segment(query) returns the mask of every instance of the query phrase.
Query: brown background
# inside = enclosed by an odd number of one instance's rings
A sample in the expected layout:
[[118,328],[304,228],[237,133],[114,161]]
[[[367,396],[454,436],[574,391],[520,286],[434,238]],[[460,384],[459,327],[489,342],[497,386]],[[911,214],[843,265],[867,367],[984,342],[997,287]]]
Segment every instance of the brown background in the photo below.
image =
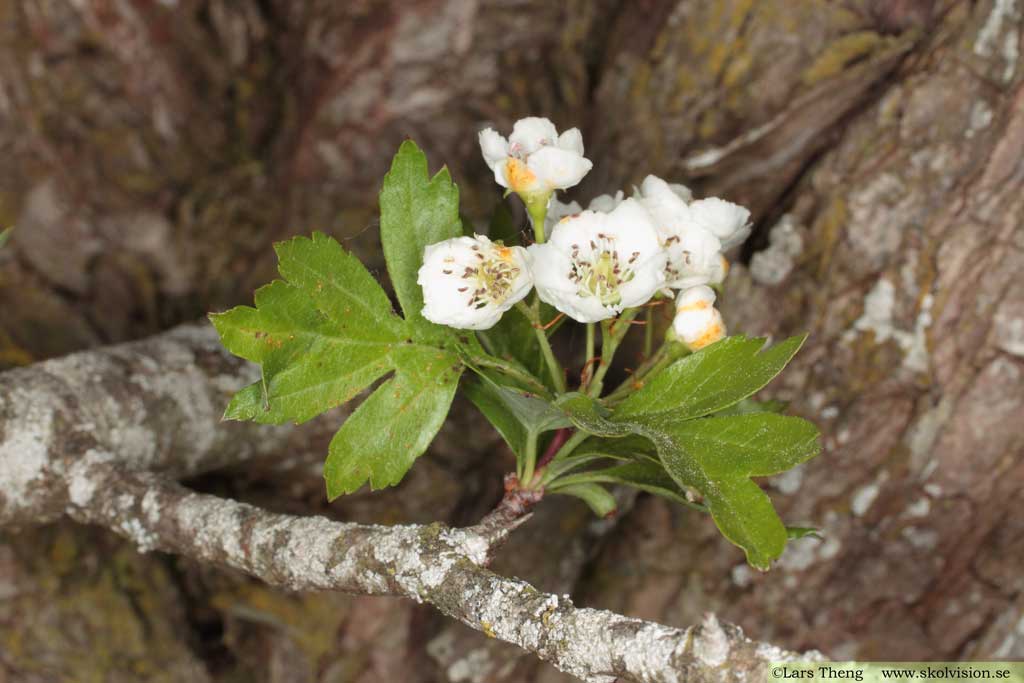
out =
[[[592,605],[683,626],[710,609],[758,638],[847,659],[1024,658],[1024,521],[1019,511],[1024,472],[1024,58],[1020,57],[1024,7],[1012,0],[748,0],[293,2],[285,0],[0,0],[0,225],[18,225],[0,259],[0,368],[106,343],[137,338],[241,301],[273,275],[271,241],[316,229],[333,233],[380,271],[375,194],[392,153],[407,135],[423,146],[435,167],[447,162],[461,187],[466,216],[483,222],[500,197],[479,155],[474,132],[536,113],[581,128],[595,169],[573,195],[581,199],[629,185],[651,172],[750,206],[758,223],[728,279],[724,313],[732,330],[753,334],[812,333],[807,347],[770,392],[822,426],[823,456],[768,485],[786,519],[823,526],[826,540],[794,542],[773,572],[756,576],[706,519],[644,496],[614,524],[596,522],[577,506],[550,500],[502,558],[503,569]],[[163,681],[556,681],[561,675],[411,603],[388,599],[279,594],[245,578],[165,556],[139,555],[111,534],[62,524],[0,537],[0,681]],[[345,520],[472,522],[495,499],[508,456],[470,408],[463,405],[407,482],[394,493],[356,495],[328,511]],[[194,485],[295,512],[325,509],[318,471],[309,466],[208,476]]]

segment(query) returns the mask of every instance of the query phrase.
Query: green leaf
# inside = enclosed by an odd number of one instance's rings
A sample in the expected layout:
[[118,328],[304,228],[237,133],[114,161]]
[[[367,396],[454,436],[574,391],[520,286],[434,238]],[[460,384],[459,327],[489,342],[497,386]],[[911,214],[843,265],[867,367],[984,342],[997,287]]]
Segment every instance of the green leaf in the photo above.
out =
[[820,450],[817,428],[806,420],[766,413],[710,418],[679,423],[665,422],[640,427],[658,446],[659,454],[666,470],[679,485],[700,491],[720,531],[732,542],[744,549],[749,563],[758,569],[767,569],[772,561],[781,555],[787,539],[786,529],[776,513],[769,498],[750,477],[777,474],[814,457]]
[[316,232],[311,239],[299,237],[276,246],[282,273],[288,280],[278,280],[256,291],[254,308],[242,306],[211,317],[225,347],[231,352],[262,366],[263,380],[241,391],[231,402],[224,416],[229,419],[247,419],[265,423],[303,422],[351,399],[394,367],[389,355],[395,345],[404,344],[408,331],[405,323],[393,313],[387,295],[357,259],[343,250],[334,239]]
[[381,240],[390,279],[406,319],[419,333],[420,341],[434,340],[444,344],[453,331],[428,321],[420,315],[423,307],[422,290],[416,280],[426,246],[462,235],[462,226],[458,211],[459,195],[446,167],[431,178],[428,173],[428,164],[425,156],[412,140],[406,140],[401,146],[384,181],[380,195],[381,223]]
[[581,483],[553,490],[553,494],[569,495],[579,498],[585,502],[598,517],[606,517],[614,513],[617,508],[617,502],[613,495],[600,485],[593,483]]
[[748,398],[720,411],[716,411],[713,415],[717,417],[735,415],[741,415],[768,412],[781,414],[787,409],[789,404],[783,401],[773,400],[758,401]]
[[559,397],[556,402],[557,406],[564,411],[567,416],[577,428],[590,434],[606,437],[623,437],[636,432],[631,424],[612,421],[610,411],[597,401],[582,393],[572,392]]
[[12,226],[0,231],[0,248],[4,247],[13,231]]
[[517,455],[522,455],[525,451],[527,442],[543,432],[570,426],[570,422],[562,411],[542,397],[523,390],[503,386],[492,379],[486,373],[480,373],[475,380],[465,385],[465,391],[468,397],[494,426]]
[[211,318],[227,350],[262,366],[262,379],[239,392],[230,403],[224,417],[269,423],[302,422],[352,399],[382,377],[394,372],[345,422],[331,443],[325,468],[329,498],[355,490],[368,480],[373,488],[396,484],[437,433],[451,404],[463,364],[454,350],[436,345],[438,333],[411,325],[394,314],[387,295],[362,264],[331,238],[317,232],[310,238],[298,237],[276,246],[282,279],[257,290],[254,307],[241,306]]
[[765,340],[748,338],[739,335],[730,337],[677,361],[647,381],[643,388],[622,402],[616,411],[620,417],[633,416],[672,415],[674,420],[685,420],[703,416],[728,408],[761,389],[781,371],[799,349],[807,335],[793,337],[760,353]]
[[454,353],[409,345],[392,353],[397,373],[383,384],[349,416],[331,442],[324,470],[329,499],[355,491],[368,480],[372,490],[398,483],[419,455],[423,453],[445,420],[463,367]]
[[670,412],[636,416],[612,414],[597,402],[580,394],[570,394],[557,402],[578,428],[603,437],[620,437],[637,433],[653,442],[665,469],[678,486],[700,492],[718,527],[729,540],[744,549],[750,565],[766,570],[783,550],[788,535],[768,497],[751,478],[779,473],[807,460],[820,451],[817,427],[803,419],[764,413],[680,421]]

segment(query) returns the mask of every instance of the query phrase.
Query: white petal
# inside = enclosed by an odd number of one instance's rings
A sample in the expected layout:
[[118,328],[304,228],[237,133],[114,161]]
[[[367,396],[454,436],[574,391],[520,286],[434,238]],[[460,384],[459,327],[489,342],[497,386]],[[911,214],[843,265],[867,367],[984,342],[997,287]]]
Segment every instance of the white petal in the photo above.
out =
[[502,164],[509,155],[509,144],[505,137],[490,128],[487,128],[479,133],[479,141],[484,159],[488,166],[493,170],[497,165]]
[[716,197],[712,197],[694,202],[690,205],[690,219],[693,223],[714,234],[724,244],[732,246],[743,241],[749,233],[749,225],[750,211],[743,207]]
[[681,289],[720,281],[725,276],[722,268],[721,245],[717,237],[702,229],[689,224],[672,240],[667,244],[668,262],[667,278],[669,287]]
[[608,213],[615,209],[623,201],[624,197],[622,190],[619,190],[614,196],[607,194],[603,194],[593,198],[588,205],[589,210]]
[[639,261],[645,261],[653,255],[661,251],[661,243],[650,214],[638,200],[631,198],[627,198],[608,214],[604,231],[614,237],[617,251],[627,259],[636,251]]
[[528,156],[542,147],[555,145],[558,139],[558,134],[554,125],[549,119],[540,117],[528,117],[519,120],[515,123],[512,134],[509,136],[510,150],[512,154],[522,157]]
[[669,183],[668,185],[669,189],[685,202],[689,202],[692,201],[693,195],[692,191],[687,186],[677,183]]
[[527,162],[528,167],[536,176],[541,185],[550,190],[570,188],[578,184],[592,167],[592,162],[578,154],[555,147],[545,147],[529,155]]
[[557,146],[562,149],[576,153],[580,156],[584,156],[584,148],[582,135],[579,129],[574,127],[563,132],[557,139]]

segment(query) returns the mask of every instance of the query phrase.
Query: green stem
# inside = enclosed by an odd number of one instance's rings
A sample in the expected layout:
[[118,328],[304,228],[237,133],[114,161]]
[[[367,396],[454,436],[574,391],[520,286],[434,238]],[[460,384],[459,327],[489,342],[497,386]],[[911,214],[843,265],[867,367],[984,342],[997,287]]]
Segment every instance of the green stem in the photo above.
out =
[[581,388],[584,392],[589,384],[592,373],[591,366],[591,362],[594,357],[595,351],[595,327],[594,323],[586,323],[586,347],[584,359],[583,381]]
[[548,204],[551,196],[550,192],[540,195],[520,195],[524,201],[534,232],[536,244],[542,244],[546,241],[545,228],[545,222]]
[[539,320],[538,303],[535,298],[533,306],[529,306],[521,301],[516,303],[516,308],[530,321],[533,328],[551,377],[552,381],[557,393],[566,393],[566,385],[564,373],[561,365],[555,357],[546,333],[542,328]]
[[518,380],[525,385],[542,395],[548,395],[550,392],[547,387],[529,372],[496,357],[487,357],[476,355],[468,357],[470,364],[481,367],[486,367],[494,369],[501,373]]
[[587,394],[593,398],[599,397],[603,386],[603,379],[610,368],[615,352],[628,331],[631,323],[641,309],[633,308],[625,311],[616,319],[602,322],[602,348],[601,359],[588,388]]
[[537,434],[529,433],[527,441],[523,468],[519,477],[520,487],[529,486],[530,482],[533,478],[537,452],[537,442],[538,438]]

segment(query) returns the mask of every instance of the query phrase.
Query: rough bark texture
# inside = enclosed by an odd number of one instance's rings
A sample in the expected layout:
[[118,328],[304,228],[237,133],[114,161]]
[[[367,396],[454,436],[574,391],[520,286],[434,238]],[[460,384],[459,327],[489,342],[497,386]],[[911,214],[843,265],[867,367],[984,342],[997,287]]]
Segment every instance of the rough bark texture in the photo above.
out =
[[[836,658],[1024,658],[1023,523],[1013,504],[1024,481],[1024,292],[1019,274],[1024,268],[1024,96],[1020,47],[1024,10],[1018,0],[662,0],[552,3],[442,0],[393,3],[198,2],[8,2],[0,4],[0,149],[18,173],[0,177],[0,223],[20,226],[0,258],[0,364],[17,365],[97,343],[139,336],[242,298],[270,275],[269,240],[316,227],[343,236],[375,264],[372,196],[390,155],[406,133],[425,146],[434,164],[450,163],[470,217],[481,220],[497,197],[470,132],[535,112],[582,127],[595,168],[577,195],[582,198],[637,182],[650,171],[752,206],[758,226],[727,282],[726,317],[731,329],[752,334],[812,331],[798,364],[771,390],[824,428],[825,453],[794,474],[768,482],[787,520],[824,525],[826,541],[795,542],[772,573],[755,576],[706,520],[645,497],[566,573],[558,553],[537,552],[521,575],[545,591],[572,592],[578,602],[672,625],[694,624],[707,609],[789,649],[817,648]],[[74,623],[103,589],[120,605],[141,591],[93,569],[74,582],[56,569],[34,576],[46,557],[69,557],[95,569],[107,555],[119,556],[158,597],[103,617],[94,630],[186,634],[152,658],[199,662],[215,681],[241,674],[265,681],[396,680],[560,680],[561,674],[523,664],[475,633],[437,639],[444,625],[427,611],[375,598],[285,596],[195,565],[131,556],[111,539],[60,525],[0,542],[0,589],[16,596],[0,619],[0,667],[26,666],[42,654],[56,666],[92,666],[63,629],[25,623],[25,604],[40,584],[57,597],[48,625]],[[487,436],[464,448],[474,416],[462,413],[414,472],[413,491],[347,500],[333,514],[358,521],[471,523],[499,494],[501,465]],[[308,467],[207,476],[196,485],[293,512],[320,510],[320,480]],[[531,520],[519,534],[535,548],[589,526],[575,511]],[[127,645],[124,661],[103,660],[103,672],[125,672],[143,658]]]
[[[61,368],[102,367],[105,358],[135,359],[148,369],[132,374],[126,384],[143,384],[142,378],[174,377],[157,365],[143,362],[173,346],[184,355],[205,352],[213,336],[210,331],[191,327],[165,337],[99,353],[86,352],[0,376],[30,389],[26,396],[15,396],[12,403],[30,406],[32,415],[12,414],[0,442],[0,476],[14,476],[0,487],[6,491],[31,491],[31,496],[6,500],[0,518],[4,525],[35,518],[41,524],[62,511],[78,522],[100,525],[126,538],[142,553],[160,549],[208,565],[237,569],[268,584],[292,591],[341,591],[370,596],[398,596],[432,604],[443,613],[493,637],[521,647],[561,670],[592,683],[609,683],[617,679],[647,683],[678,681],[746,680],[748,676],[766,676],[769,663],[800,655],[746,639],[737,627],[721,625],[710,612],[699,626],[685,631],[600,610],[576,608],[568,597],[542,593],[520,579],[501,577],[485,568],[504,539],[527,519],[520,503],[505,505],[519,494],[514,491],[477,525],[462,530],[441,525],[372,525],[336,522],[321,516],[298,516],[276,513],[213,495],[194,493],[169,480],[170,475],[191,473],[214,461],[166,453],[162,459],[179,463],[163,473],[151,453],[139,453],[140,443],[118,438],[122,415],[107,415],[108,430],[83,445],[75,435],[87,430],[85,415],[73,414],[66,406],[105,397],[88,384],[71,384],[63,394],[39,388]],[[67,432],[39,431],[38,426],[59,421],[39,418],[48,405],[56,405]],[[190,404],[189,424],[202,425],[213,416],[210,402]],[[229,456],[238,462],[260,454],[242,450]],[[202,376],[191,376],[184,385],[203,390]],[[116,394],[100,404],[116,404],[125,398]]]

